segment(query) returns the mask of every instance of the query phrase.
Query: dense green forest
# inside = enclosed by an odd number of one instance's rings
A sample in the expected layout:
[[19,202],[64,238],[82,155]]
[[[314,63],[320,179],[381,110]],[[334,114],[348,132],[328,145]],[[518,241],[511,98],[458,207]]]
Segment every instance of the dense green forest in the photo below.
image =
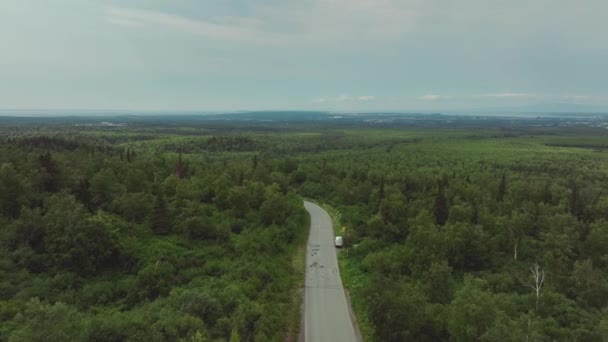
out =
[[608,339],[608,155],[605,150],[608,141],[603,128],[522,125],[515,127],[432,127],[349,125],[343,128],[304,124],[258,126],[198,123],[193,126],[78,127],[58,124],[50,127],[16,126],[3,129],[0,157],[0,341],[73,340],[119,341],[123,340],[266,341],[286,339],[298,318],[297,291],[302,271],[294,261],[307,233],[307,216],[300,201],[303,196],[333,206],[346,230],[347,251],[340,253],[341,272],[366,339],[380,341],[602,341]]
[[82,137],[72,138],[33,135],[2,140],[0,151],[0,240],[0,341],[118,341],[125,340],[148,341],[183,340],[191,341],[226,340],[261,341],[282,340],[298,319],[296,287],[301,276],[293,264],[296,248],[306,240],[308,218],[299,198],[287,184],[287,175],[298,166],[289,161],[268,165],[268,161],[254,156],[229,160],[140,151],[102,144]]
[[325,167],[321,187],[312,182],[303,185],[300,190],[308,196],[324,198],[338,209],[351,247],[348,254],[341,255],[342,272],[369,339],[381,341],[432,340],[481,341],[602,341],[608,338],[608,162],[606,154],[588,149],[545,147],[544,139],[521,137],[475,140],[458,138],[398,145],[389,151],[374,151],[331,156],[332,163]]

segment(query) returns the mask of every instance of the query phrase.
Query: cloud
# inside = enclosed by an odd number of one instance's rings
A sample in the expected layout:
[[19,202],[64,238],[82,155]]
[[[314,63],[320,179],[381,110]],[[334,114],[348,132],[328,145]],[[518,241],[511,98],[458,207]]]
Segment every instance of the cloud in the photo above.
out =
[[564,95],[559,99],[569,101],[589,101],[594,99],[594,97],[589,95]]
[[337,102],[341,102],[350,101],[354,99],[354,98],[350,96],[345,94],[342,94],[335,98],[336,103]]
[[218,17],[205,20],[199,19],[197,20],[184,17],[159,11],[134,9],[130,8],[116,7],[110,7],[106,9],[110,22],[116,24],[123,25],[127,23],[135,24],[135,23],[159,26],[165,28],[215,39],[268,44],[279,43],[284,41],[288,38],[279,33],[268,32],[263,29],[264,24],[263,20],[254,18],[230,16]]
[[341,94],[336,97],[332,98],[324,97],[317,98],[312,100],[312,102],[317,104],[324,103],[332,102],[336,103],[353,102],[367,102],[374,101],[377,97],[370,95],[353,96],[346,94]]
[[280,23],[283,29],[287,27],[289,31],[294,32],[299,43],[321,43],[341,41],[389,41],[397,39],[414,30],[419,18],[419,1],[407,2],[400,0],[309,0],[307,1],[282,1],[280,5],[266,5],[257,7],[257,14],[266,18],[271,18]]
[[496,93],[490,94],[474,95],[473,98],[495,98],[499,99],[522,98],[531,98],[538,97],[537,95],[528,93],[515,93],[507,92],[505,93]]
[[346,94],[342,94],[335,98],[336,103],[337,102],[344,102],[351,101],[366,102],[375,100],[375,96],[368,95],[356,96],[351,96]]
[[162,11],[122,7],[107,7],[106,11],[111,23],[124,26],[141,26],[134,23],[157,26],[210,38],[261,44],[283,44],[295,45],[326,44],[344,41],[393,41],[412,31],[419,15],[419,5],[407,3],[397,0],[311,0],[303,2],[291,1],[269,4],[254,3],[250,8],[248,16],[212,16],[201,18],[179,15]]
[[110,17],[107,18],[107,21],[113,24],[129,27],[139,27],[144,26],[143,22],[124,18],[110,16]]
[[440,95],[432,94],[428,94],[420,97],[419,98],[420,100],[429,101],[434,101],[443,99],[446,98]]

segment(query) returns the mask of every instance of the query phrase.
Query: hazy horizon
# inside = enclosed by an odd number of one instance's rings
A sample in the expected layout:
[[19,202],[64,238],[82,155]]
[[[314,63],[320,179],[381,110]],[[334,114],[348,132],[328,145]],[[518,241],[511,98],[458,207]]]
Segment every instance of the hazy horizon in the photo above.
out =
[[595,115],[608,116],[608,111],[565,111],[513,110],[440,110],[378,110],[374,111],[338,110],[301,110],[279,109],[257,110],[218,110],[214,111],[196,110],[164,110],[160,109],[152,110],[142,109],[138,110],[102,109],[0,109],[0,117],[60,118],[65,117],[106,117],[137,116],[165,116],[169,115],[188,116],[217,116],[237,114],[291,114],[304,113],[330,115],[361,115],[365,116],[372,115],[434,115],[484,117],[575,117],[587,118]]
[[237,1],[205,1],[184,0],[177,2],[126,0],[65,1],[54,3],[37,0],[5,0],[0,3],[0,40],[3,52],[0,56],[0,108],[21,109],[44,108],[114,110],[201,110],[214,111],[259,110],[395,111],[435,111],[542,106],[558,103],[583,106],[591,111],[608,110],[608,42],[607,2],[590,0],[583,4],[562,0],[493,2],[470,0],[457,2],[377,0]]

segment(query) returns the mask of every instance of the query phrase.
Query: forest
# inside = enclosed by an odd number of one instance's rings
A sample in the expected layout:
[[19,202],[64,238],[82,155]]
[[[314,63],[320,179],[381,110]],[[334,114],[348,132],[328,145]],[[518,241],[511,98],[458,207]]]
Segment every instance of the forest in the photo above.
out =
[[13,341],[168,341],[274,341],[281,340],[299,320],[298,299],[295,292],[302,274],[294,266],[295,251],[306,241],[308,218],[296,193],[287,184],[287,173],[298,165],[288,161],[275,165],[254,156],[232,160],[210,158],[201,160],[190,155],[159,153],[101,144],[82,137],[71,138],[33,135],[13,137],[3,140],[0,150],[0,235],[2,246],[0,257],[0,340]]
[[176,121],[172,126],[133,119],[123,126],[76,125],[68,119],[39,123],[7,119],[0,132],[0,340],[15,341],[279,341],[291,339],[298,332],[303,268],[301,252],[308,233],[308,216],[301,205],[304,197],[332,207],[337,226],[346,226],[346,246],[339,256],[342,278],[351,298],[359,326],[366,341],[604,341],[608,339],[608,140],[604,128],[593,124],[573,125],[532,119],[512,121],[447,118],[443,116],[423,120],[409,118],[398,124],[351,121],[345,124],[318,122],[248,122]]

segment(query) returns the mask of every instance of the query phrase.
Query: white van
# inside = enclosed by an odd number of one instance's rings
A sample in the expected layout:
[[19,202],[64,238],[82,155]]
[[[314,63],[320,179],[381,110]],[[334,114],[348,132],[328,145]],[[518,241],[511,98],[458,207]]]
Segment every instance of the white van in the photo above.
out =
[[341,236],[336,236],[335,239],[335,247],[338,248],[342,248],[343,246],[343,237]]

